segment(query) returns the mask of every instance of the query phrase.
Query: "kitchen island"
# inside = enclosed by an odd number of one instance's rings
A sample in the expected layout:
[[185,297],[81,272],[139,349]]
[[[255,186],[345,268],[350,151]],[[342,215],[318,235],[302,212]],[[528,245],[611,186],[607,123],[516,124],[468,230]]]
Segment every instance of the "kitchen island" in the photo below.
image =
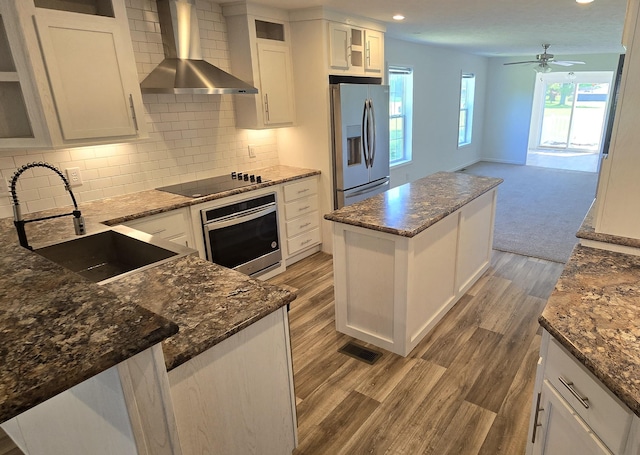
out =
[[[0,384],[0,424],[26,453],[134,453],[161,454],[198,453],[213,449],[222,453],[250,445],[274,453],[291,452],[297,443],[296,421],[287,307],[296,298],[292,291],[265,283],[199,258],[196,254],[179,257],[100,286],[90,282],[19,246],[12,220],[0,219],[0,294],[0,330],[2,334]],[[192,199],[152,190],[81,204],[89,233],[126,221],[199,203],[206,198]],[[28,241],[36,248],[74,236],[71,220],[62,218],[27,225]],[[277,166],[268,172],[271,181],[241,189],[241,193],[312,175],[317,172]],[[89,414],[76,414],[78,407],[87,409]],[[38,215],[52,214],[62,210],[51,210]]]
[[474,176],[461,173],[440,172],[393,189],[384,193],[325,215],[325,219],[333,221],[336,327],[338,331],[398,354],[406,356],[487,269],[491,256],[497,187],[503,179]]

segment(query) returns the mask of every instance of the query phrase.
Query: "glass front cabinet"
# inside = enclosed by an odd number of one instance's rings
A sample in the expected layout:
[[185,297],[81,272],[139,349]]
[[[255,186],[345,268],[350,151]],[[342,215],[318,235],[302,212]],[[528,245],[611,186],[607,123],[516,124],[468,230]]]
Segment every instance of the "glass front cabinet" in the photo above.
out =
[[43,148],[67,147],[129,141],[145,137],[143,117],[143,107],[125,8],[123,0],[37,0],[0,2],[0,149]]

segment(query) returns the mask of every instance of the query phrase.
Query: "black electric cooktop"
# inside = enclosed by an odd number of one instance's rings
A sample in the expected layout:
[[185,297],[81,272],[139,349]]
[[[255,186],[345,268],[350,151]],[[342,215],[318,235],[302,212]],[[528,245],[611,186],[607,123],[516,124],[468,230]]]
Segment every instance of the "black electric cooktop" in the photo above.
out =
[[198,198],[239,188],[260,183],[269,182],[258,175],[241,172],[233,172],[230,174],[199,180],[178,184],[157,188],[157,190],[163,191],[188,197]]

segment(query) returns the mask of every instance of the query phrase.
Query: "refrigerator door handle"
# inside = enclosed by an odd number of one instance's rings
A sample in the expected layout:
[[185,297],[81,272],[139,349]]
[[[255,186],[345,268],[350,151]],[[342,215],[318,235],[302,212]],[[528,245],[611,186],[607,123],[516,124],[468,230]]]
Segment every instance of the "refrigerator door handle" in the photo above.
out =
[[352,193],[349,193],[349,197],[357,196],[368,193],[380,187],[385,186],[389,184],[390,180],[391,179],[387,178],[385,180],[380,183]]
[[369,106],[370,114],[369,114],[371,126],[371,140],[369,145],[370,147],[369,156],[370,154],[369,163],[370,167],[373,167],[374,157],[375,159],[376,137],[376,131],[375,112],[373,102],[370,98],[369,102]]
[[369,166],[368,149],[369,147],[368,142],[367,129],[368,115],[368,111],[367,100],[365,100],[363,108],[362,125],[361,124],[362,134],[362,146],[365,164],[365,167],[368,168]]

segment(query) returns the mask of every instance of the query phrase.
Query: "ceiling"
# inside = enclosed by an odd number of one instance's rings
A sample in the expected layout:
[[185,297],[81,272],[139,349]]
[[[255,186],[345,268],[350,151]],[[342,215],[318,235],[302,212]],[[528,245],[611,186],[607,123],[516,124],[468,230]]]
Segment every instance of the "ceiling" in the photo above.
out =
[[[556,55],[602,53],[619,53],[623,51],[620,44],[626,7],[626,0],[596,0],[590,4],[578,4],[572,0],[252,0],[258,3],[289,10],[323,5],[336,10],[377,20],[386,23],[388,36],[404,40],[454,48],[461,51],[486,56],[520,56],[541,53],[543,43],[551,43],[550,52]],[[402,13],[407,18],[401,23],[392,20],[391,15]]]

